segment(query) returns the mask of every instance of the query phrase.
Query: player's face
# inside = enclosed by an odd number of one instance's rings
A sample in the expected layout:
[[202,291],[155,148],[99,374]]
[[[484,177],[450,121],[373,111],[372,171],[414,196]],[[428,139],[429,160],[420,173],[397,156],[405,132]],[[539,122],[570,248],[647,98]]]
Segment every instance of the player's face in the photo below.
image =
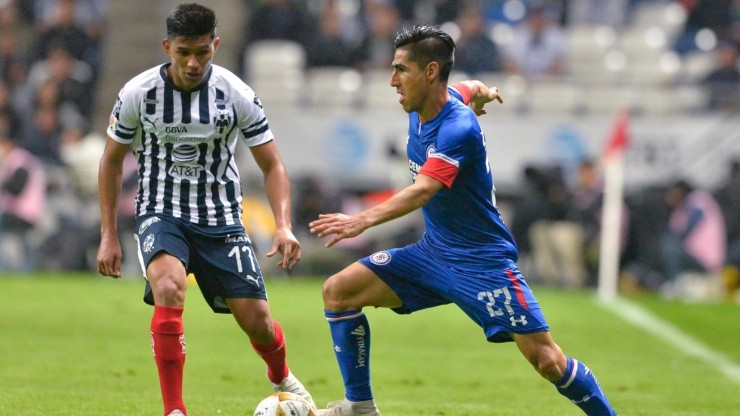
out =
[[198,86],[202,82],[210,67],[212,60],[220,42],[220,37],[212,38],[207,34],[194,39],[179,37],[164,40],[163,45],[165,52],[169,56],[171,63],[168,69],[168,76],[179,89],[186,90],[191,90]]
[[407,50],[402,48],[396,50],[392,64],[393,71],[390,80],[390,84],[400,96],[399,101],[405,111],[408,113],[415,111],[419,111],[423,108],[429,94],[428,84],[424,69],[419,67],[419,65],[409,59]]

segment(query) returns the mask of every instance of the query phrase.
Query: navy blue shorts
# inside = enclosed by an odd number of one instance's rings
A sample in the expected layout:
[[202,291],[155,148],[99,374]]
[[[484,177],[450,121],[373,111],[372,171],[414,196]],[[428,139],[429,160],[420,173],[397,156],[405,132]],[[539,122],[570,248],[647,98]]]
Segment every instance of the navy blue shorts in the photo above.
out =
[[[263,277],[250,239],[241,225],[217,226],[201,226],[175,218],[155,215],[138,217],[136,235],[139,247],[139,258],[146,277],[146,267],[154,256],[161,252],[165,252],[179,259],[183,264],[187,272],[193,274],[204,297],[215,313],[231,313],[224,299],[233,298],[250,298],[267,299]],[[144,302],[154,305],[150,284],[147,280],[145,289]]]
[[507,342],[512,341],[511,333],[523,334],[541,332],[549,330],[536,298],[513,261],[503,261],[501,265],[475,272],[439,261],[435,256],[416,243],[406,247],[377,252],[358,261],[382,279],[403,300],[403,305],[393,310],[398,313],[405,314],[445,304],[454,303],[482,328],[488,341],[493,342]]

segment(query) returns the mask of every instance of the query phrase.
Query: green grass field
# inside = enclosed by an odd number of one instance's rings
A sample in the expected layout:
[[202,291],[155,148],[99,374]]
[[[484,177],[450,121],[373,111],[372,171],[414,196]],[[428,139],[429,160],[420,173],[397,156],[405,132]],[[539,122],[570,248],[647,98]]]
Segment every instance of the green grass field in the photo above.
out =
[[[142,280],[134,279],[115,280],[89,275],[36,277],[0,276],[0,416],[97,415],[161,415],[161,404],[148,333],[151,308],[141,302]],[[449,306],[402,317],[387,310],[367,310],[372,327],[372,375],[376,398],[384,416],[442,415],[447,416],[499,415],[567,416],[583,414],[529,367],[513,344],[488,344],[480,329],[455,308]],[[740,414],[740,385],[711,364],[685,354],[676,347],[627,322],[594,301],[592,292],[570,292],[542,287],[534,287],[557,341],[567,353],[589,364],[621,415],[719,416]],[[250,416],[258,400],[270,393],[264,366],[230,316],[212,314],[195,286],[190,288],[185,315],[187,355],[184,395],[191,416],[221,415]],[[272,310],[286,331],[290,367],[311,391],[318,404],[340,399],[343,391],[320,301],[320,279],[271,280],[268,285]],[[663,301],[647,296],[632,300],[738,364],[740,360],[740,306],[729,304],[689,304]]]

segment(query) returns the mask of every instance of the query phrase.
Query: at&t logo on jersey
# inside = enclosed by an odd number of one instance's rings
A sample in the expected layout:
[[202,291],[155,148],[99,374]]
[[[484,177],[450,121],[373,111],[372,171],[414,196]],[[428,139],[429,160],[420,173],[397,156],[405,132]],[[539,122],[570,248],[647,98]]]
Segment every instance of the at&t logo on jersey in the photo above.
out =
[[391,260],[391,254],[387,251],[379,251],[381,252],[377,252],[370,256],[370,261],[375,264],[378,265],[383,265],[388,264]]
[[172,151],[172,158],[175,163],[172,166],[169,171],[170,175],[183,179],[188,179],[193,180],[199,178],[202,167],[197,164],[199,153],[198,147],[189,143],[183,143],[175,146]]

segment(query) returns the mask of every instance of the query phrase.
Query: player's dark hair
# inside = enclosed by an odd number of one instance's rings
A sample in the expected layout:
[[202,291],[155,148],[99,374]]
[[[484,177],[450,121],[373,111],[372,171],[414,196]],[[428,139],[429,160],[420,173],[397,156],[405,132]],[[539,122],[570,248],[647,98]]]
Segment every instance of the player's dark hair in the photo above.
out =
[[194,3],[182,4],[172,11],[166,20],[167,32],[168,39],[172,39],[176,37],[182,37],[188,39],[194,39],[209,34],[212,39],[216,37],[216,30],[217,22],[215,14],[213,10],[204,6]]
[[440,68],[439,79],[446,83],[452,70],[454,62],[455,43],[451,36],[435,26],[421,25],[415,25],[411,29],[405,28],[397,33],[394,43],[395,49],[405,48],[408,52],[408,56],[411,61],[417,63],[421,69],[429,63],[434,61],[438,63]]

